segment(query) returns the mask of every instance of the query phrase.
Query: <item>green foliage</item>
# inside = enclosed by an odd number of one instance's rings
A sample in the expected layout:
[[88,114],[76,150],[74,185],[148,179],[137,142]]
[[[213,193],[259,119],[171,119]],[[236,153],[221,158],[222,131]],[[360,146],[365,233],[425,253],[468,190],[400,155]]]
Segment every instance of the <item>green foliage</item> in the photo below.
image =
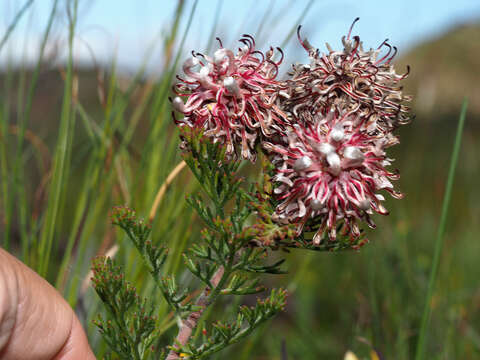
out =
[[[138,218],[133,210],[124,206],[115,207],[111,213],[112,223],[120,227],[131,241],[148,267],[153,278],[164,298],[181,322],[178,337],[169,348],[172,356],[179,354],[195,359],[211,355],[240,340],[285,307],[285,290],[273,290],[265,300],[259,300],[254,308],[239,306],[234,323],[215,322],[212,326],[212,335],[200,343],[189,335],[185,338],[182,333],[196,327],[205,309],[213,305],[220,296],[240,296],[259,293],[266,289],[259,282],[258,274],[282,274],[281,266],[285,260],[278,260],[270,264],[266,262],[270,250],[255,239],[261,232],[262,226],[251,232],[250,218],[259,207],[253,206],[253,197],[241,187],[242,181],[235,176],[240,161],[226,159],[224,145],[211,143],[203,138],[201,133],[184,133],[185,161],[203,188],[206,198],[194,194],[187,200],[207,225],[202,234],[202,241],[194,244],[183,256],[185,267],[204,287],[199,296],[191,296],[188,289],[181,289],[173,275],[161,276],[167,253],[164,247],[153,246],[150,240],[151,226]],[[142,313],[144,307],[139,307],[134,290],[126,285],[121,275],[104,275],[109,272],[117,271],[108,259],[103,267],[97,260],[93,266],[95,288],[117,327],[102,322],[100,318],[97,322],[107,343],[119,356],[139,356],[132,351],[137,345],[125,332],[127,319],[114,319],[134,308],[139,308],[136,312]],[[151,336],[154,330],[153,322],[146,337],[150,346],[154,340]],[[126,344],[122,347],[117,344],[123,339]],[[286,237],[280,233],[279,238]]]
[[[64,200],[62,197],[62,185],[67,174],[71,159],[71,150],[72,144],[71,137],[76,118],[72,110],[73,94],[73,42],[77,20],[78,0],[73,0],[67,4],[72,15],[69,22],[68,53],[68,58],[65,85],[64,94],[62,104],[59,132],[59,140],[56,147],[53,163],[51,187],[51,192],[45,213],[45,222],[39,240],[39,264],[38,271],[40,275],[46,276],[53,245],[56,220],[59,215],[59,211]],[[57,4],[56,0],[53,8],[51,17],[53,18]],[[27,110],[30,110],[27,105]]]
[[180,290],[178,286],[174,277],[167,276],[162,278],[161,281],[160,289],[164,297],[167,302],[174,310],[179,317],[183,319],[187,317],[191,312],[200,310],[202,308],[194,305],[186,300],[189,295],[188,289]]
[[228,161],[225,156],[226,148],[217,144],[212,143],[208,138],[202,136],[202,131],[198,132],[190,129],[183,129],[182,138],[187,151],[184,152],[184,159],[208,197],[214,204],[213,209],[203,208],[199,203],[201,199],[196,199],[190,203],[199,207],[199,214],[211,227],[214,218],[219,217],[224,218],[223,212],[226,203],[234,197],[238,192],[242,181],[234,176],[240,165],[240,160],[234,160]]
[[111,218],[112,224],[116,225],[123,229],[140,254],[147,265],[154,279],[158,278],[161,268],[165,261],[168,252],[166,248],[162,246],[155,246],[148,239],[151,232],[151,225],[144,222],[143,219],[138,220],[135,212],[130,208],[123,206],[116,206],[111,213]]
[[94,261],[92,266],[93,274],[92,282],[96,292],[104,304],[108,312],[108,319],[104,320],[100,314],[94,322],[110,347],[121,359],[147,359],[152,354],[157,352],[153,344],[157,337],[156,330],[157,318],[153,316],[154,308],[139,297],[134,287],[126,281],[120,267],[114,265],[113,261],[107,257],[97,257]]
[[450,204],[452,191],[456,170],[463,132],[468,104],[467,99],[464,99],[460,115],[450,163],[450,166],[445,191],[442,207],[442,211],[435,244],[435,251],[432,264],[426,298],[424,312],[423,312],[415,359],[420,360],[424,359],[424,354],[425,340],[427,335],[427,331],[431,315],[431,303],[435,284],[437,276],[440,257],[443,249],[444,235]]
[[203,332],[205,340],[201,346],[197,347],[188,344],[181,349],[181,352],[190,359],[201,359],[211,355],[223,349],[229,345],[233,344],[243,339],[263,323],[274,316],[280,311],[284,310],[286,303],[286,292],[282,289],[273,289],[269,297],[263,300],[257,300],[256,305],[251,307],[245,306],[241,306],[234,322],[230,323],[217,322],[212,324],[209,336],[206,328]]

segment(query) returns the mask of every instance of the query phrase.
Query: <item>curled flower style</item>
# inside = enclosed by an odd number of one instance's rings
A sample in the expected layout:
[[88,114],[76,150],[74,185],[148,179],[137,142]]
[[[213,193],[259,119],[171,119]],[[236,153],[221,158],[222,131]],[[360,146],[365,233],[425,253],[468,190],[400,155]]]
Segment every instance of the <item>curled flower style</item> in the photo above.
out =
[[365,220],[370,227],[376,227],[370,217],[373,212],[385,215],[389,213],[382,204],[384,197],[377,191],[385,190],[398,199],[403,195],[394,190],[391,181],[398,178],[398,173],[385,170],[392,160],[386,157],[385,149],[397,143],[398,139],[390,134],[381,134],[373,135],[363,130],[369,118],[358,114],[353,114],[333,105],[327,111],[319,113],[315,124],[295,124],[290,132],[283,137],[283,141],[278,143],[265,142],[264,147],[270,154],[276,170],[273,179],[277,185],[273,192],[280,202],[276,208],[274,218],[281,223],[298,223],[300,232],[309,220],[316,224],[316,233],[313,238],[313,243],[318,245],[327,231],[331,241],[336,240],[337,230],[341,226],[343,234],[349,234],[352,240],[357,240],[360,236],[360,230],[357,224],[357,220]]
[[[293,65],[291,79],[286,81],[287,89],[282,92],[284,100],[284,107],[294,116],[295,122],[314,122],[319,110],[336,104],[340,104],[349,111],[353,111],[368,119],[366,126],[369,131],[388,132],[401,125],[409,122],[409,108],[402,103],[410,100],[410,96],[403,95],[399,82],[409,74],[409,67],[404,75],[398,75],[391,63],[397,52],[397,48],[390,45],[386,40],[375,50],[364,51],[359,36],[351,36],[352,29],[358,17],[353,23],[347,36],[342,37],[343,51],[334,51],[327,42],[328,53],[322,53],[311,45],[307,39],[301,39],[299,26],[297,33],[299,41],[309,54],[310,64]],[[384,47],[388,49],[386,54],[380,55]]]
[[[236,55],[230,50],[223,47],[221,41],[217,38],[220,43],[220,47],[212,57],[203,54],[192,52],[192,57],[185,61],[183,68],[186,77],[177,77],[179,81],[174,87],[174,91],[177,95],[172,102],[174,109],[184,114],[183,120],[175,120],[178,125],[204,130],[204,135],[226,144],[227,155],[232,156],[236,153],[236,149],[240,146],[242,158],[255,161],[256,156],[255,147],[260,136],[268,137],[282,129],[285,121],[285,114],[279,109],[275,103],[278,91],[278,83],[275,79],[278,73],[278,66],[282,63],[283,55],[281,49],[277,48],[281,56],[278,61],[274,61],[274,51],[271,47],[265,54],[255,49],[255,40],[249,35],[244,35],[239,41],[245,45],[239,49]],[[185,103],[182,97],[186,98]]]

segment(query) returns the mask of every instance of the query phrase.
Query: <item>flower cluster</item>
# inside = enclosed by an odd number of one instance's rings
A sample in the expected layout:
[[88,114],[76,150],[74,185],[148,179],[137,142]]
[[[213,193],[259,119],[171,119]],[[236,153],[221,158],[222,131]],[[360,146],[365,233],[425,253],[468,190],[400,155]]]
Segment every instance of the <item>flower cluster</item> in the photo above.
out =
[[[393,160],[387,157],[386,149],[399,142],[393,131],[410,120],[409,109],[404,103],[411,99],[403,94],[399,82],[409,74],[398,75],[391,64],[397,50],[385,41],[376,49],[364,50],[359,37],[350,35],[356,18],[347,36],[342,37],[343,51],[335,51],[327,44],[328,53],[322,53],[301,36],[298,27],[298,39],[308,54],[311,63],[293,65],[288,80],[280,81],[275,79],[281,61],[273,62],[273,48],[264,55],[254,49],[254,40],[246,35],[242,40],[246,45],[235,57],[231,51],[222,48],[216,52],[213,59],[197,54],[183,65],[187,77],[174,87],[178,95],[187,97],[186,104],[178,97],[173,100],[174,108],[186,116],[177,124],[204,129],[206,135],[227,144],[227,153],[235,154],[235,149],[240,146],[242,157],[253,160],[255,156],[255,143],[261,142],[263,150],[274,166],[273,175],[274,185],[273,196],[277,204],[271,219],[281,224],[296,224],[299,235],[306,226],[309,231],[315,231],[312,241],[317,246],[325,237],[334,242],[339,231],[357,243],[362,233],[357,222],[363,220],[371,227],[375,226],[371,218],[372,213],[389,214],[382,204],[384,197],[378,192],[383,189],[397,199],[403,195],[395,190],[391,181],[399,178],[398,172],[387,170]],[[192,66],[200,66],[199,72],[192,72]]]
[[396,143],[397,139],[392,136],[372,136],[361,128],[368,120],[364,117],[354,117],[332,106],[325,115],[320,115],[315,123],[296,124],[292,126],[292,131],[285,135],[282,143],[274,144],[266,141],[263,146],[271,154],[275,169],[274,179],[279,185],[274,189],[274,193],[281,202],[277,207],[274,216],[281,223],[298,223],[301,229],[309,219],[314,219],[319,227],[313,239],[314,244],[319,244],[326,230],[331,240],[335,240],[338,225],[342,223],[344,232],[348,234],[355,240],[361,235],[355,219],[365,219],[369,226],[375,227],[369,215],[374,211],[384,215],[388,213],[381,203],[385,198],[376,191],[384,189],[399,199],[402,195],[394,191],[390,180],[398,178],[398,174],[390,172],[384,168],[389,165],[391,160],[386,157],[385,148]]
[[[327,42],[328,54],[321,53],[306,40],[302,40],[300,36],[300,26],[297,32],[299,41],[308,53],[310,60],[310,64],[294,65],[290,80],[287,80],[288,90],[283,106],[299,121],[314,123],[334,106],[338,108],[345,113],[363,118],[367,123],[362,127],[369,132],[389,133],[400,125],[409,123],[409,108],[402,103],[411,99],[402,94],[402,87],[397,84],[409,74],[409,67],[404,75],[397,75],[391,63],[397,52],[397,48],[388,44],[388,38],[375,50],[364,51],[359,37],[355,36],[351,39],[351,31],[358,17],[352,25],[347,36],[342,37],[343,51],[334,51]],[[382,57],[380,53],[385,46],[389,50]]]
[[[174,92],[178,95],[172,101],[174,109],[184,114],[183,119],[176,121],[179,126],[187,125],[193,128],[199,128],[204,130],[204,135],[225,144],[228,155],[234,155],[237,148],[236,144],[241,144],[241,157],[255,162],[256,155],[255,148],[260,136],[268,137],[277,132],[282,130],[285,119],[283,113],[275,104],[280,84],[275,79],[278,73],[278,66],[282,63],[283,53],[279,48],[280,59],[275,61],[273,48],[269,49],[265,54],[255,49],[255,40],[249,35],[245,35],[239,41],[244,44],[238,51],[236,55],[230,50],[223,47],[218,38],[221,48],[214,53],[213,58],[207,55],[192,52],[192,57],[183,63],[184,78],[176,76],[179,81],[174,87]],[[181,97],[187,97],[185,104]]]

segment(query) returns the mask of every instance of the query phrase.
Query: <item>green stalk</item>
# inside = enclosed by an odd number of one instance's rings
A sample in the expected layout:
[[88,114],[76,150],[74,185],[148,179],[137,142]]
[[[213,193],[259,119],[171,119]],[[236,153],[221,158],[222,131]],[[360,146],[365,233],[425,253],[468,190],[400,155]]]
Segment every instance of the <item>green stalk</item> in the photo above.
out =
[[7,135],[9,130],[10,102],[10,97],[9,95],[11,87],[13,75],[10,61],[7,68],[7,74],[5,82],[5,91],[6,95],[1,104],[0,115],[0,131],[1,135],[0,140],[0,157],[1,165],[0,165],[2,176],[2,187],[3,197],[2,201],[4,210],[4,215],[5,217],[3,221],[4,225],[4,241],[3,246],[8,252],[10,245],[10,231],[12,215],[13,201],[10,192],[10,175],[8,165],[8,160],[9,156],[7,155],[8,147],[8,139]]
[[[157,139],[161,136],[162,123],[159,121],[152,121],[153,126],[146,146],[151,152],[152,156],[147,163],[148,167],[146,174],[146,197],[144,203],[149,205],[153,202],[154,194],[159,183],[157,175],[162,158],[159,154],[161,154],[163,149],[162,148]],[[171,80],[175,73],[176,68],[180,58],[182,50],[192,22],[198,2],[198,0],[193,4],[187,23],[185,30],[181,39],[178,51],[171,69],[163,79],[160,85],[158,94],[152,107],[153,109],[153,114],[164,113],[166,109],[165,110],[167,96],[169,92],[171,84]],[[157,116],[152,116],[152,120],[157,120]],[[176,32],[171,36],[176,36]],[[159,144],[156,146],[153,144]]]
[[[19,111],[20,116],[19,121],[19,126],[17,138],[17,147],[12,174],[15,188],[14,193],[18,194],[21,200],[20,203],[20,218],[22,237],[22,250],[23,260],[27,262],[27,264],[32,265],[31,259],[27,259],[28,240],[26,236],[26,216],[27,212],[26,207],[26,200],[24,192],[25,185],[24,180],[23,162],[22,158],[24,137],[28,120],[29,120],[35,90],[42,62],[45,48],[47,43],[56,12],[58,0],[55,0],[51,10],[40,48],[40,52],[38,58],[28,91],[24,111]],[[19,96],[19,103],[21,103],[21,96]],[[23,91],[18,93],[23,95]]]
[[271,0],[268,6],[266,12],[265,10],[262,18],[259,23],[259,26],[255,34],[256,39],[260,39],[261,34],[264,27],[264,26],[268,24],[267,20],[269,19],[267,18],[273,14],[274,6],[275,5],[274,0]]
[[[94,159],[91,159],[86,166],[86,173],[90,174],[83,184],[77,198],[76,205],[70,232],[62,258],[60,268],[55,282],[55,286],[59,291],[63,293],[64,284],[68,273],[68,267],[70,264],[73,248],[77,239],[80,237],[82,224],[85,220],[87,209],[91,200],[91,191],[97,182],[99,171],[95,167]],[[97,153],[96,148],[93,152]]]
[[9,26],[5,33],[0,42],[0,52],[8,40],[11,34],[22,17],[28,8],[33,4],[34,0],[28,0],[18,12],[15,17],[11,24]]
[[22,66],[17,84],[18,84],[17,95],[17,113],[20,114],[18,122],[19,122],[19,131],[17,139],[17,148],[16,157],[14,165],[14,177],[13,175],[15,191],[17,197],[16,201],[19,214],[18,219],[20,234],[22,252],[22,260],[28,264],[27,251],[28,247],[27,224],[27,203],[25,189],[25,178],[24,169],[25,155],[23,152],[23,144],[26,125],[25,124],[25,119],[22,117],[24,105],[24,96],[27,73],[25,66]]
[[66,155],[68,152],[68,147],[72,145],[68,143],[70,128],[72,125],[71,107],[72,95],[73,49],[74,30],[76,25],[77,17],[78,0],[73,0],[73,12],[70,19],[69,32],[68,60],[61,116],[59,135],[54,161],[51,184],[49,188],[49,196],[44,226],[42,232],[38,251],[39,261],[38,273],[44,277],[47,275],[56,223],[62,190],[65,186],[64,181],[65,176],[64,169],[68,160]]
[[444,242],[444,235],[448,217],[448,213],[455,174],[461,143],[468,102],[466,98],[463,103],[458,124],[450,165],[446,187],[443,201],[439,226],[435,245],[433,261],[430,274],[428,287],[424,309],[421,322],[421,326],[417,346],[415,359],[420,360],[424,359],[426,337],[431,316],[431,302],[438,272],[439,264]]
[[[6,86],[7,100],[5,101],[4,108],[1,109],[2,113],[1,125],[2,127],[2,163],[1,167],[3,176],[2,177],[3,199],[5,211],[4,246],[8,252],[10,245],[10,223],[12,216],[13,203],[8,190],[9,186],[7,178],[8,175],[7,170],[8,165],[6,160],[8,125],[9,112],[8,95],[10,89],[12,74],[10,64],[8,65]],[[7,29],[0,42],[0,53],[1,51],[24,14],[33,3],[34,0],[28,0],[17,13],[15,17]],[[22,239],[24,234],[22,230]]]
[[[104,121],[100,126],[90,117],[80,103],[76,103],[76,109],[84,125],[93,147],[93,150],[87,165],[89,175],[84,179],[78,200],[75,205],[74,219],[61,264],[59,273],[55,285],[67,295],[71,305],[75,306],[77,299],[79,280],[74,278],[66,289],[67,277],[67,268],[71,265],[74,273],[84,273],[85,257],[92,239],[92,233],[97,223],[98,218],[90,214],[104,212],[109,206],[108,202],[115,179],[113,170],[113,166],[106,170],[105,163],[109,148],[114,141],[113,137],[124,115],[133,91],[143,75],[147,64],[147,57],[124,94],[117,91],[117,78],[115,70],[115,61],[113,62],[104,114]],[[148,99],[139,105],[132,116],[126,135],[122,138],[121,143],[112,154],[111,162],[115,162],[123,148],[128,145]],[[76,264],[71,264],[73,250],[76,245],[78,246],[74,262]],[[148,57],[153,49],[153,43],[152,47]]]

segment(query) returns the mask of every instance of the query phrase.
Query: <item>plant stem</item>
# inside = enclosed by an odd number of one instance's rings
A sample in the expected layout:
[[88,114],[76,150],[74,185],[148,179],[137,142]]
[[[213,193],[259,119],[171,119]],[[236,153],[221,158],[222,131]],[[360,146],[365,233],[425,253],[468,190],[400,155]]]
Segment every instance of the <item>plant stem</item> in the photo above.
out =
[[159,206],[164,195],[168,187],[175,178],[181,171],[185,166],[186,165],[185,161],[182,160],[171,172],[167,177],[165,181],[161,186],[158,191],[151,209],[149,215],[149,219],[147,219],[151,222],[153,221],[157,212],[158,206]]
[[[208,305],[210,305],[210,295],[211,291],[218,293],[218,288],[221,281],[224,277],[225,269],[221,265],[211,278],[211,283],[215,289],[211,289],[208,287],[206,287],[194,305],[201,307],[201,309],[193,312],[183,321],[176,338],[173,346],[179,345],[184,346],[188,341],[193,331],[196,327],[199,319],[202,315]],[[178,354],[172,349],[167,356],[166,360],[172,360],[180,358]]]
[[22,7],[18,12],[15,17],[11,24],[9,25],[0,42],[0,51],[6,43],[10,36],[13,31],[28,8],[33,4],[34,0],[28,0]]
[[[67,156],[70,147],[69,138],[70,128],[74,125],[71,110],[72,101],[73,75],[73,57],[74,35],[77,20],[78,0],[73,0],[73,12],[69,24],[68,55],[67,68],[62,106],[59,133],[59,139],[57,143],[54,158],[51,182],[49,188],[48,202],[46,210],[44,225],[40,239],[37,255],[39,259],[38,273],[45,277],[47,274],[53,245],[53,240],[59,213],[58,212],[60,205],[62,193],[66,185],[66,175],[65,170],[69,165],[68,163],[70,159]],[[58,0],[56,0],[54,6],[56,7]]]

